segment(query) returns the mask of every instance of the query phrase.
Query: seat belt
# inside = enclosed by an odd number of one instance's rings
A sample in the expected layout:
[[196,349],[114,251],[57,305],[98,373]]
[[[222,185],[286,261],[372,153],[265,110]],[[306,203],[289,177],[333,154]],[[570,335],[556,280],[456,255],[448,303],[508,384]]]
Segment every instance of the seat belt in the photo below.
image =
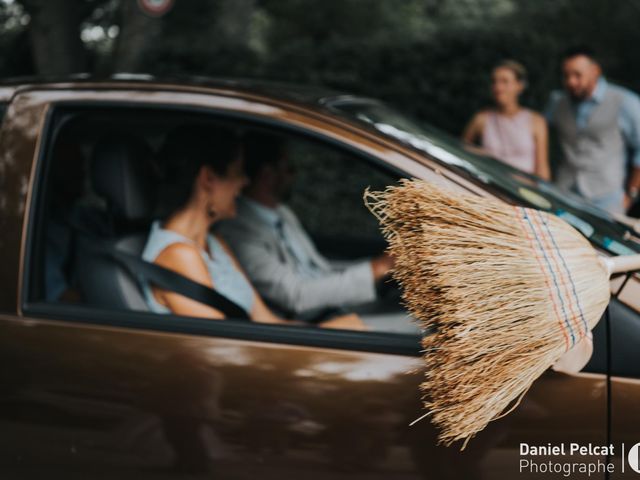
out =
[[132,276],[141,275],[148,281],[163,289],[174,292],[219,310],[230,320],[251,321],[248,312],[237,304],[210,287],[191,280],[176,272],[151,262],[146,261],[135,255],[123,252],[112,246],[102,245],[98,249],[106,255],[127,269]]

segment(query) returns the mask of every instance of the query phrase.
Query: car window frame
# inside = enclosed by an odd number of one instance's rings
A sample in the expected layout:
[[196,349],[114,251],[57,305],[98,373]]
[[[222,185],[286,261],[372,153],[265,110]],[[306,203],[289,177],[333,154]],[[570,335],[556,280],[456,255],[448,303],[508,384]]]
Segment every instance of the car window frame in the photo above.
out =
[[404,177],[411,174],[375,156],[327,135],[271,117],[264,117],[244,112],[227,110],[204,106],[194,106],[161,102],[149,103],[139,101],[98,100],[64,101],[51,101],[48,107],[34,166],[31,200],[25,218],[26,224],[19,304],[23,316],[30,318],[99,326],[140,329],[181,334],[190,334],[271,343],[412,356],[421,356],[420,336],[387,332],[364,332],[281,325],[264,325],[254,322],[214,321],[206,319],[173,315],[161,315],[151,312],[115,310],[107,310],[82,304],[56,303],[32,299],[31,293],[38,276],[34,267],[43,257],[43,243],[42,212],[46,191],[46,171],[50,167],[51,151],[62,124],[56,122],[56,115],[66,110],[116,108],[126,110],[140,109],[205,114],[220,121],[241,122],[310,139],[340,150]]
[[2,120],[3,121],[8,108],[8,103],[4,102],[0,102],[0,125],[2,124]]

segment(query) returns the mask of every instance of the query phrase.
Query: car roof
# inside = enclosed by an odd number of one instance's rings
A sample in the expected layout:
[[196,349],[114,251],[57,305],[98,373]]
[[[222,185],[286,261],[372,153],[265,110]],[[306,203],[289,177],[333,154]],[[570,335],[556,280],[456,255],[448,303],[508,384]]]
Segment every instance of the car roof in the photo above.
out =
[[60,77],[35,76],[10,78],[0,81],[0,101],[8,102],[15,91],[25,87],[50,86],[62,85],[81,88],[86,84],[103,84],[107,86],[116,86],[120,84],[136,84],[146,85],[150,87],[172,85],[183,88],[188,86],[203,88],[235,90],[240,93],[262,95],[303,105],[322,109],[327,99],[351,97],[348,94],[322,86],[314,85],[303,85],[272,80],[245,78],[211,77],[201,76],[171,76],[159,77],[147,74],[118,73],[105,77],[98,77],[83,73]]

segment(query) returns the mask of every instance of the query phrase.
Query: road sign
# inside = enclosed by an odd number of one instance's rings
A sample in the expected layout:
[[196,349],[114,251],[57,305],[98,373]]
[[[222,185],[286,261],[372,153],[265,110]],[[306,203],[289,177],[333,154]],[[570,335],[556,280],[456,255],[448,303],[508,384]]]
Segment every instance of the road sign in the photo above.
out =
[[150,16],[156,17],[160,17],[166,14],[172,7],[174,3],[174,0],[138,0],[138,4],[141,10],[146,14]]

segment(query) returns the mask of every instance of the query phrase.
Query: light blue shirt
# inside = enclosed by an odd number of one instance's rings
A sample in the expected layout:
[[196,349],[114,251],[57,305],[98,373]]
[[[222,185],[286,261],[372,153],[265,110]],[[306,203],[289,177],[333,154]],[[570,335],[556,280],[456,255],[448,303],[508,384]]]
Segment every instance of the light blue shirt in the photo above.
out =
[[243,203],[247,207],[261,220],[275,230],[278,224],[281,220],[277,209],[268,207],[244,196],[243,196],[238,199],[238,202]]
[[[207,235],[207,244],[210,253],[199,249],[211,277],[215,290],[244,309],[247,313],[251,312],[254,303],[255,295],[253,288],[242,272],[237,269],[232,259],[214,235]],[[155,221],[152,225],[150,234],[141,257],[148,262],[154,262],[161,252],[174,243],[185,243],[193,245],[192,241],[176,232],[162,228],[159,221]],[[150,285],[145,279],[141,279],[144,297],[151,311],[158,313],[170,313],[168,308],[157,302]]]
[[[607,89],[613,89],[619,92],[622,97],[622,101],[618,119],[618,124],[625,143],[628,148],[632,150],[632,160],[634,167],[640,168],[640,97],[633,92],[627,89],[607,82],[605,78],[601,77],[598,81],[595,90],[589,98],[574,104],[577,128],[581,129],[585,127],[593,110],[603,99]],[[545,115],[550,124],[552,122],[553,114],[558,102],[565,93],[561,91],[556,91],[551,94],[550,102],[545,111]]]

